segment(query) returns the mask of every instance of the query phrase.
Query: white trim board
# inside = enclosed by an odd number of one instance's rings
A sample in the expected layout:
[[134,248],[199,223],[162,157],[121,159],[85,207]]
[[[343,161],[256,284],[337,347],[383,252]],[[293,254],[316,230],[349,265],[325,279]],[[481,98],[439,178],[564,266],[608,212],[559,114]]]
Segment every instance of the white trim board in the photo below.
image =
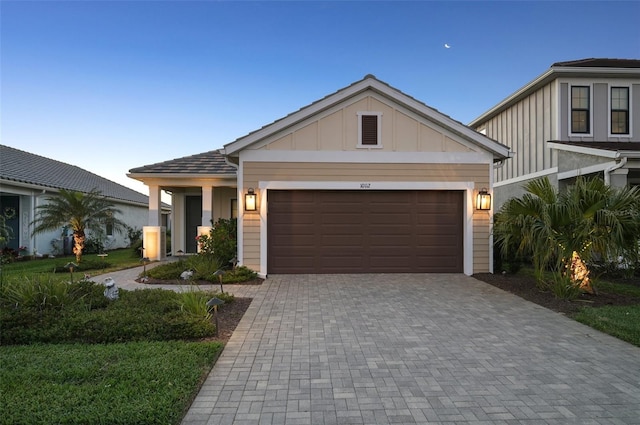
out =
[[562,180],[571,178],[576,177],[582,175],[586,175],[594,173],[603,171],[617,164],[617,162],[612,161],[606,163],[598,164],[558,173],[558,180]]
[[517,177],[493,183],[494,188],[522,182],[542,177],[546,176],[551,175],[558,172],[558,167],[553,167],[548,169],[547,169],[533,173],[531,173]]
[[241,162],[253,161],[258,162],[312,162],[341,163],[421,163],[436,164],[440,163],[471,164],[493,164],[493,158],[489,153],[469,152],[412,152],[348,151],[300,151],[256,150],[246,150],[241,153]]

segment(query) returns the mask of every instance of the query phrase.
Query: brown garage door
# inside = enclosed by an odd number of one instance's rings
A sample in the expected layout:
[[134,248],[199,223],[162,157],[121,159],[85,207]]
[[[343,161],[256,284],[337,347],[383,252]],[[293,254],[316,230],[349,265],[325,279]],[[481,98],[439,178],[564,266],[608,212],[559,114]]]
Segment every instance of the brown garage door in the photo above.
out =
[[268,273],[275,274],[304,273],[378,273],[427,272],[458,273],[463,271],[463,191],[296,191],[268,190]]

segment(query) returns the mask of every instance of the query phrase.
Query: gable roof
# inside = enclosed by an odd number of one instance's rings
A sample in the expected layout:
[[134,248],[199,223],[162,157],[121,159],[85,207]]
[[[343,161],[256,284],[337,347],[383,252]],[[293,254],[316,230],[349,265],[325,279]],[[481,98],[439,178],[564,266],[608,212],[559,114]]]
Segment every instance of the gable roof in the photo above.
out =
[[129,170],[130,176],[141,175],[147,176],[156,174],[158,175],[177,174],[185,177],[190,176],[215,175],[223,177],[236,176],[237,168],[227,163],[224,155],[218,150],[213,150],[207,152],[160,162],[135,168]]
[[240,138],[224,146],[224,153],[229,156],[236,156],[238,152],[252,144],[298,123],[333,106],[367,90],[371,90],[388,98],[427,119],[443,127],[493,154],[495,160],[501,160],[512,156],[509,147],[487,137],[431,107],[423,103],[382,81],[378,80],[375,76],[368,74],[362,79],[290,114]]
[[589,58],[587,59],[583,59],[571,61],[559,62],[553,64],[552,67],[592,67],[615,68],[640,68],[640,60],[636,59],[626,59],[604,58]]
[[589,58],[571,61],[561,62],[556,62],[545,72],[497,104],[469,123],[469,125],[474,128],[498,114],[550,82],[560,77],[605,78],[640,78],[640,60],[635,59]]
[[94,188],[100,190],[104,196],[116,200],[126,201],[144,206],[148,206],[148,196],[73,165],[68,164],[0,144],[0,180],[17,182],[43,188],[62,189],[78,191],[88,193]]

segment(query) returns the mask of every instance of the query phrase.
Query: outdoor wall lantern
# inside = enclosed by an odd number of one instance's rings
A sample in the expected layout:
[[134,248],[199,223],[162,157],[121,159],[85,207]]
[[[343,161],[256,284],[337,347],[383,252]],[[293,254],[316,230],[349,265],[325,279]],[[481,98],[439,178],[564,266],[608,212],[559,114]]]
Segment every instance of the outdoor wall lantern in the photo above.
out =
[[491,206],[491,196],[488,192],[486,188],[482,188],[478,193],[476,197],[476,209],[479,210],[490,210]]
[[245,198],[244,207],[245,211],[255,211],[257,210],[257,206],[256,195],[253,188],[249,188],[247,193],[245,194]]

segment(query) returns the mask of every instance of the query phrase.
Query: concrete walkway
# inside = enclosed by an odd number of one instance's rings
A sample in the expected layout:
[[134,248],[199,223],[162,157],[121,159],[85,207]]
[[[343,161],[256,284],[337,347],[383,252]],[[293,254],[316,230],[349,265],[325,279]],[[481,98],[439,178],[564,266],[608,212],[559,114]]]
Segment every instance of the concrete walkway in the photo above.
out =
[[473,424],[640,424],[640,349],[464,275],[305,275],[270,277],[263,285],[253,288],[254,299],[184,419],[183,425],[210,424],[423,424],[438,423]]

